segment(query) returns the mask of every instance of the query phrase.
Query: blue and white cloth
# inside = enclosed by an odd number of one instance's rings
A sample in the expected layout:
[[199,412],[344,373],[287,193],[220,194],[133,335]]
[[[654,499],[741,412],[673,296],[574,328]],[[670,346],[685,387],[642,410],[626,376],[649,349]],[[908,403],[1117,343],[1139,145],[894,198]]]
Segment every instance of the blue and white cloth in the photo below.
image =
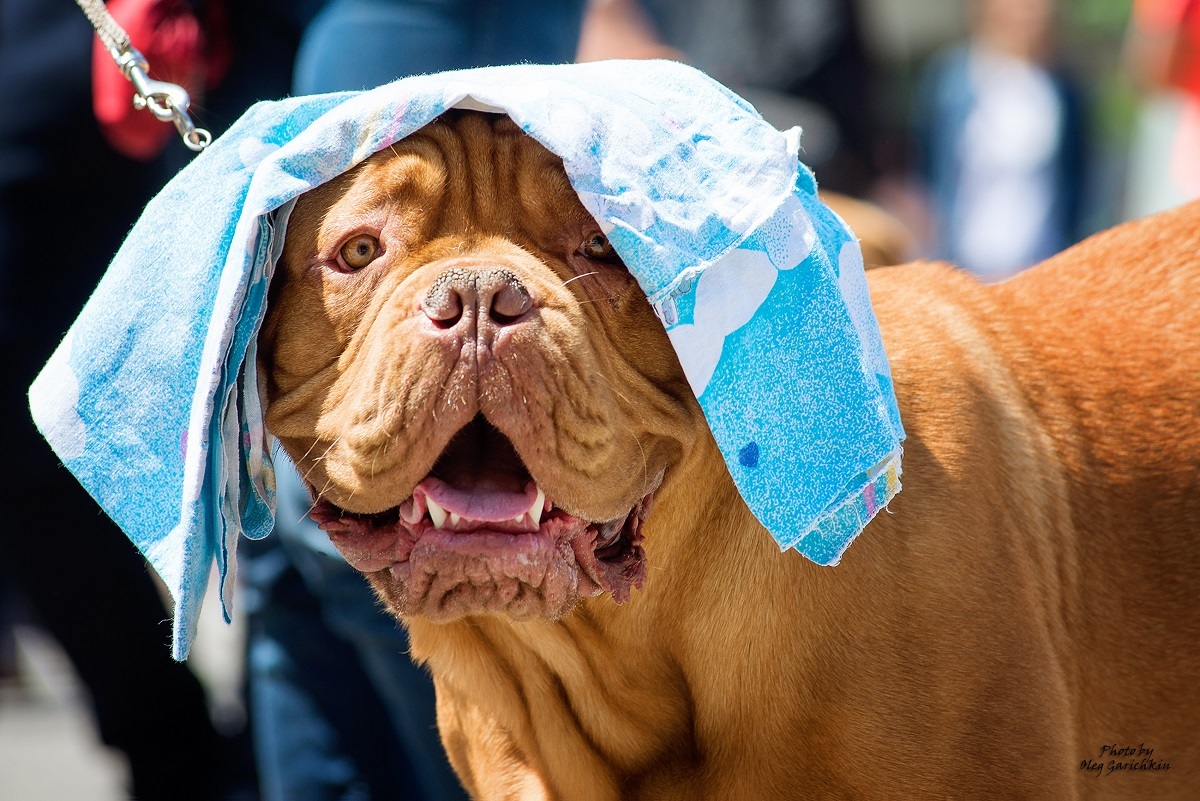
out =
[[302,97],[256,105],[165,187],[143,213],[82,313],[29,391],[34,419],[56,452],[159,572],[175,598],[174,654],[186,657],[213,562],[218,566],[227,617],[231,605],[237,536],[265,537],[273,523],[274,481],[257,380],[255,342],[293,199],[423,126],[451,107],[505,113],[560,158],[584,206],[598,220],[660,317],[747,506],[783,548],[794,548],[819,564],[834,564],[871,517],[898,491],[902,430],[886,359],[869,299],[858,242],[842,221],[817,199],[813,174],[798,161],[800,131],[779,132],[738,97],[700,72],[673,62],[613,62],[556,66],[521,65],[412,77],[369,91]]

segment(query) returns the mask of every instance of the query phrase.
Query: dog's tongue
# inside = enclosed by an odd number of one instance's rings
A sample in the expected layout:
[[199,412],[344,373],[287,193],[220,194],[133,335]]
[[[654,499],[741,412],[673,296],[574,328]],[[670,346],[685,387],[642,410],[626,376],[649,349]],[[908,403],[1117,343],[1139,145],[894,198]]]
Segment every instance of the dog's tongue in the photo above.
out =
[[414,504],[423,511],[428,500],[432,500],[448,513],[464,518],[485,522],[502,522],[511,521],[522,516],[529,511],[537,497],[538,490],[534,481],[528,481],[521,492],[483,486],[467,489],[457,488],[435,477],[427,477],[418,484],[413,493]]

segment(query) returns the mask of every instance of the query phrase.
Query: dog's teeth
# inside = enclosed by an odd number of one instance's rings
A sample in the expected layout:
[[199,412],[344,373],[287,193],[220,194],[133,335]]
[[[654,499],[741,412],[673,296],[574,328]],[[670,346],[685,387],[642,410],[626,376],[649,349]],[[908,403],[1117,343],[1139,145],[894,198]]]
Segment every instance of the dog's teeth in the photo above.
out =
[[538,486],[536,499],[531,506],[528,513],[534,525],[539,526],[546,502],[546,497],[544,491]]
[[518,524],[524,519],[525,515],[521,514],[513,518],[513,522]]
[[450,513],[450,523],[452,527],[457,525],[460,522],[461,518],[458,514],[454,513]]
[[427,498],[427,509],[435,529],[441,529],[447,516],[446,511],[430,498]]

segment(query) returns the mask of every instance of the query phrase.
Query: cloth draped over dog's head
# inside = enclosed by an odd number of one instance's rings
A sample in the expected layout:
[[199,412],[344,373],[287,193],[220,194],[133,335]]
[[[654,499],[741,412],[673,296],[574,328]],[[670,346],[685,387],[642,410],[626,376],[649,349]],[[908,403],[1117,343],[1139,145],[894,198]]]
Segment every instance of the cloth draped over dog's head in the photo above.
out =
[[236,536],[264,537],[273,525],[274,482],[256,375],[255,342],[291,201],[456,106],[505,114],[559,157],[583,204],[599,222],[661,319],[744,501],[777,541],[821,564],[834,564],[866,523],[897,492],[902,432],[886,359],[869,299],[858,242],[842,221],[817,199],[814,177],[798,160],[800,131],[779,132],[743,100],[697,71],[675,63],[637,61],[555,66],[522,65],[413,77],[370,91],[295,98],[256,105],[167,185],[147,207],[83,311],[29,392],[34,419],[59,456],[151,562],[175,597],[175,656],[186,657],[214,559],[229,616]]

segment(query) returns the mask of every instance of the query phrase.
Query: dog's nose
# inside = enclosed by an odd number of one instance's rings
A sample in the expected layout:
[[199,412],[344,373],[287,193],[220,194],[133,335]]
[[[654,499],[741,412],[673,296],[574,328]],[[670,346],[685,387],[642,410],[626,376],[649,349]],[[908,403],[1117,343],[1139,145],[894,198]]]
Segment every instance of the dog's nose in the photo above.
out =
[[422,304],[424,313],[440,328],[449,329],[474,316],[482,327],[489,322],[501,327],[517,323],[532,307],[532,297],[516,274],[509,270],[498,268],[475,269],[451,268],[440,274],[430,287]]

